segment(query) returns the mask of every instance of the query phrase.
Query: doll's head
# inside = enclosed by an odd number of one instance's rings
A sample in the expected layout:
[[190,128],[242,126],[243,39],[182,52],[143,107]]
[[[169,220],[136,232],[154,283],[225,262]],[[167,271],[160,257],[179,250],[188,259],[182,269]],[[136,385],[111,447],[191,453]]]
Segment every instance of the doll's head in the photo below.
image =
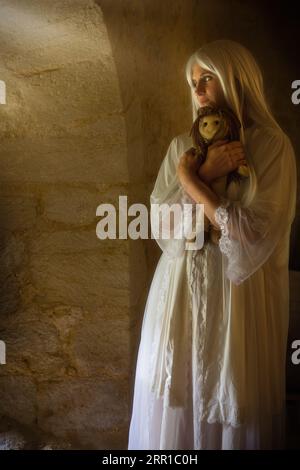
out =
[[201,137],[208,143],[212,142],[227,135],[229,131],[229,127],[228,120],[223,117],[220,112],[216,111],[216,112],[213,111],[209,113],[204,115],[199,119],[198,126],[198,131]]
[[[198,116],[193,124],[190,133],[192,137],[196,153],[200,159],[200,165],[205,161],[209,145],[210,145],[219,140],[226,140],[230,141],[239,140],[240,123],[233,112],[227,108],[218,108],[210,106],[199,108],[198,112]],[[249,168],[245,165],[241,165],[229,175],[227,180],[229,185],[232,179],[236,179],[239,181],[241,177],[245,177],[249,176]]]
[[206,106],[198,109],[198,116],[194,122],[190,134],[193,139],[194,146],[199,153],[205,154],[206,152],[207,146],[219,140],[229,139],[230,141],[235,140],[239,140],[239,134],[240,124],[238,120],[232,112],[232,111],[226,108],[218,108],[210,106]]

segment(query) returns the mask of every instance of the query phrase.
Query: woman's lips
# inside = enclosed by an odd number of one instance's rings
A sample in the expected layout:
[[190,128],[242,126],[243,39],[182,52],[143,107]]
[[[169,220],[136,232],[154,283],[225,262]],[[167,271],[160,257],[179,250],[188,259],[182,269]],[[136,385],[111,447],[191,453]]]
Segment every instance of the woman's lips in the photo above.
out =
[[207,99],[200,99],[198,100],[201,106],[203,106],[209,103],[209,100]]

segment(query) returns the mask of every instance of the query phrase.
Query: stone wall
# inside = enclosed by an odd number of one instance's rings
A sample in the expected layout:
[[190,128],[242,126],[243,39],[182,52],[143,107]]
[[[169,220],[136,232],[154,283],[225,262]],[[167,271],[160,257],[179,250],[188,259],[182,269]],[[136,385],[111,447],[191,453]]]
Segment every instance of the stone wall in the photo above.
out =
[[7,104],[1,107],[0,211],[1,279],[0,312],[0,338],[6,342],[8,363],[0,368],[0,393],[1,415],[33,430],[59,437],[75,445],[100,448],[119,446],[126,436],[129,408],[128,384],[130,304],[129,246],[128,240],[100,241],[96,236],[96,207],[103,202],[118,202],[118,195],[128,193],[127,136],[118,78],[106,27],[100,7],[90,0],[62,1],[17,0],[0,3],[1,50],[1,78],[7,85]]

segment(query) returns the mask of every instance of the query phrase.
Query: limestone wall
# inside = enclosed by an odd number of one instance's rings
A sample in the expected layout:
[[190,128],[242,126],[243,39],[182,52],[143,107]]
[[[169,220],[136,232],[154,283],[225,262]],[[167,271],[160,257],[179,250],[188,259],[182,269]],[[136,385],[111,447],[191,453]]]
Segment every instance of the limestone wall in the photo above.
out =
[[95,447],[118,446],[126,431],[128,416],[128,387],[130,296],[129,245],[127,240],[100,241],[96,236],[96,207],[103,202],[117,202],[119,194],[128,194],[127,136],[118,78],[107,30],[100,7],[90,0],[67,1],[11,0],[0,4],[1,56],[1,78],[7,85],[7,104],[1,107],[0,209],[1,279],[0,310],[0,337],[7,345],[7,364],[0,368],[0,399],[2,415],[30,428],[54,435],[78,445]]

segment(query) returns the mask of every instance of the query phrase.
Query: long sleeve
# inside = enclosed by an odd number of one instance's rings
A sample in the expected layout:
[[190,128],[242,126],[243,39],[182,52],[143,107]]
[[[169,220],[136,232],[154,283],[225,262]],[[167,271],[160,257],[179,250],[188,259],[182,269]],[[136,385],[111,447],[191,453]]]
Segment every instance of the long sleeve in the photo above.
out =
[[[195,206],[194,202],[183,189],[177,175],[177,168],[180,157],[186,149],[183,139],[178,136],[172,140],[162,163],[152,192],[150,197],[151,209],[151,236],[156,239],[159,246],[171,258],[181,256],[186,248],[186,241],[192,230],[192,217],[188,217],[188,209],[183,207],[186,204],[191,204],[190,209]],[[200,226],[202,219],[199,212],[199,217],[197,220],[196,233],[201,233]],[[169,209],[171,208],[178,212],[173,216],[169,217]],[[184,217],[184,208],[186,212]]]
[[289,139],[282,131],[269,128],[261,128],[256,131],[248,148],[252,159],[257,181],[256,191],[253,200],[248,206],[244,206],[238,201],[224,200],[215,212],[215,218],[221,229],[221,236],[219,242],[220,250],[224,253],[226,262],[226,276],[236,284],[240,284],[263,265],[271,255],[277,244],[294,219],[296,200],[296,167],[294,151]]

